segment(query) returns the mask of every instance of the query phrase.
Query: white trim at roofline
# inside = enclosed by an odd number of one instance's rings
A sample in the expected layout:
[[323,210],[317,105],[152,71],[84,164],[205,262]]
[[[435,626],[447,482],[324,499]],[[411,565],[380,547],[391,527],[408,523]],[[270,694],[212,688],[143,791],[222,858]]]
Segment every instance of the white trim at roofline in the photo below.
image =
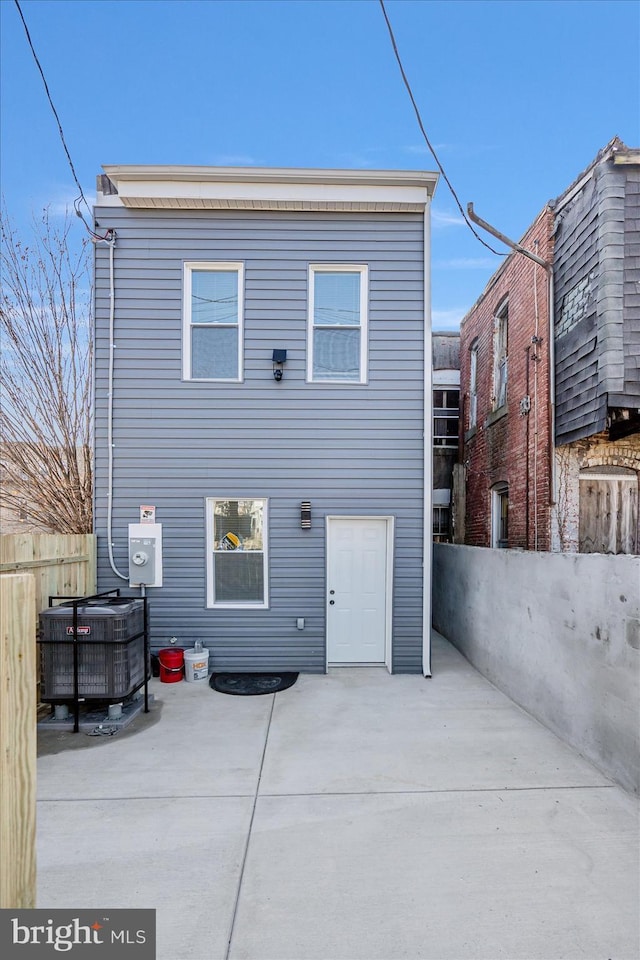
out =
[[134,208],[332,210],[403,212],[422,212],[435,189],[438,177],[437,173],[422,171],[335,170],[284,168],[240,168],[218,167],[106,165],[102,167],[118,194],[97,194],[97,206],[124,206]]
[[432,194],[439,176],[436,172],[426,171],[312,168],[288,168],[234,167],[187,165],[103,165],[103,169],[111,181],[117,186],[119,181],[154,181],[230,182],[235,183],[248,182],[281,183],[350,184],[365,183],[390,186],[408,185],[419,186],[430,185]]

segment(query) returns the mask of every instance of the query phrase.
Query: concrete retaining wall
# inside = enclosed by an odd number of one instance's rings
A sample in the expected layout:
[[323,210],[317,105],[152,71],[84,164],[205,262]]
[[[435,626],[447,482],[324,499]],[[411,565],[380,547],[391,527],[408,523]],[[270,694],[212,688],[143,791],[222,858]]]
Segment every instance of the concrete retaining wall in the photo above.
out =
[[452,642],[484,676],[625,788],[640,793],[640,558],[627,556],[552,554],[489,549],[446,544],[434,544],[433,591],[433,626]]

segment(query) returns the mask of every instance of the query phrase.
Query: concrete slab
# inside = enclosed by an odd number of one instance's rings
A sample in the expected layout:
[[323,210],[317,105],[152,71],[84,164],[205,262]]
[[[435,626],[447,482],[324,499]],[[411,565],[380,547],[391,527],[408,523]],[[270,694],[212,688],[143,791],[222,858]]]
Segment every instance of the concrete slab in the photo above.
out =
[[611,782],[480,676],[455,650],[441,642],[436,653],[436,677],[431,679],[408,675],[390,676],[384,668],[334,669],[325,677],[306,676],[276,702],[261,781],[261,794],[334,793],[605,785]]
[[618,788],[445,793],[422,795],[269,797],[258,800],[230,953],[231,960],[467,960],[636,959],[638,947],[638,866],[635,806]]
[[[38,799],[169,797],[251,795],[255,793],[271,704],[271,697],[234,698],[214,692],[206,683],[163,684],[155,679],[150,685],[154,698],[151,719],[158,718],[158,723],[147,722],[131,736],[120,735],[99,743],[99,749],[91,750],[69,749],[53,755],[41,756],[38,765]],[[66,736],[82,738],[79,742],[85,744],[92,739],[81,733]]]
[[330,676],[302,676],[294,687],[275,696],[240,698],[214,693],[205,684],[154,684],[154,712],[108,740],[73,734],[50,735],[38,762],[38,907],[155,907],[158,915],[158,960],[226,960],[228,937],[232,936],[231,960],[494,960],[574,960],[636,960],[638,953],[637,804],[482,678],[453,648],[438,640],[433,680],[364,669],[334,671]]
[[216,798],[198,799],[181,797],[178,802],[172,799],[43,802],[38,805],[38,882],[37,905],[44,907],[112,909],[130,907],[156,908],[157,960],[224,960],[233,914],[237,887],[253,805],[253,798]]
[[[93,708],[88,704],[83,704],[79,717],[79,732],[88,733],[98,736],[104,736],[115,735],[123,730],[144,711],[144,696],[141,691],[140,695],[123,704],[116,704],[106,707],[102,705],[98,708]],[[38,720],[37,727],[39,732],[44,733],[51,731],[73,732],[74,726],[73,708],[63,705],[54,709],[49,715]],[[150,702],[153,698],[151,692],[148,697]],[[55,715],[58,710],[64,717]]]

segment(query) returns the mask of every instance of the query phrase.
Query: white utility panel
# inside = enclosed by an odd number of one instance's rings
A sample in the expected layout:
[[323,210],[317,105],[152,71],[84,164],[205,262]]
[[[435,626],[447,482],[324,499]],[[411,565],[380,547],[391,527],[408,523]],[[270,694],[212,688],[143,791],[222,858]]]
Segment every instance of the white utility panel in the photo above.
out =
[[162,524],[129,524],[129,586],[143,586],[162,587]]

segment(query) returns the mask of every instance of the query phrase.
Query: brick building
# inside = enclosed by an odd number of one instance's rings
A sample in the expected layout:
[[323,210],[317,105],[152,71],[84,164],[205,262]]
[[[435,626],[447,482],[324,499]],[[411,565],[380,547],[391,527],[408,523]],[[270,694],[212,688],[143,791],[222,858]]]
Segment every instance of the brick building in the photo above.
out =
[[[543,267],[515,251],[508,256],[462,322],[460,352],[461,382],[461,434],[463,445],[463,483],[456,483],[456,491],[465,495],[456,497],[455,541],[478,546],[498,546],[548,550],[550,546],[550,450],[551,444],[549,390],[549,276]],[[521,239],[521,245],[544,260],[551,260],[553,244],[553,212],[546,206]]]
[[[522,238],[521,246],[553,266],[547,270],[516,250],[507,257],[461,324],[461,463],[454,474],[454,540],[471,545],[574,552],[637,553],[640,540],[638,525],[638,483],[640,472],[640,150],[629,149],[616,137],[560,196],[546,206]],[[550,305],[550,280],[554,299]]]

